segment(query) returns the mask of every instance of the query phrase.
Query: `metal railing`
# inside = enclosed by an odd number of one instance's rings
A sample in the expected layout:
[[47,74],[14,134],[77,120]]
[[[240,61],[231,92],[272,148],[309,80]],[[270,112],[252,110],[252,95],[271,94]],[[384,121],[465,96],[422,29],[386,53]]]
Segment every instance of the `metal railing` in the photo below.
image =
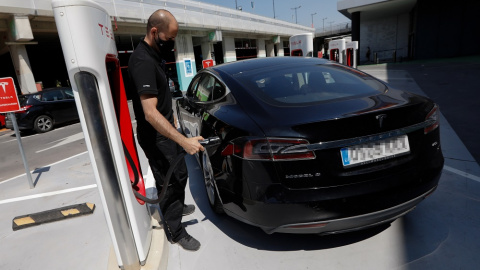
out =
[[401,61],[406,57],[408,48],[396,48],[398,49],[393,49],[381,50],[373,51],[373,60],[372,58],[373,63],[384,63]]
[[[303,33],[314,32],[313,28],[287,22],[242,11],[196,1],[184,0],[167,0],[163,1],[157,0],[93,0],[106,9],[110,16],[115,17],[117,21],[121,21],[137,23],[145,23],[149,16],[156,10],[160,8],[164,8],[172,12],[179,22],[180,26],[208,29],[230,30],[257,33],[284,35],[286,36]],[[26,0],[22,1],[14,0],[3,0],[0,4],[0,13],[5,12],[15,14],[25,14],[39,16],[53,16],[51,4],[51,0]]]
[[316,37],[323,36],[328,36],[338,34],[342,34],[347,32],[351,32],[352,29],[351,22],[345,22],[343,23],[339,23],[334,25],[330,25],[323,27],[323,26],[316,29],[315,34]]

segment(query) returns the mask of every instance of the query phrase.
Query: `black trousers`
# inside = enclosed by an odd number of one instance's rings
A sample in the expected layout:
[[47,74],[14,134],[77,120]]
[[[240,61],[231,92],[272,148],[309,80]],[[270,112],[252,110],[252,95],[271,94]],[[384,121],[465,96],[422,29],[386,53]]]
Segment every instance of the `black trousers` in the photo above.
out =
[[[188,177],[188,173],[185,161],[183,159],[175,169],[166,192],[164,199],[159,203],[164,219],[166,227],[165,230],[168,234],[172,242],[177,242],[188,234],[181,222],[182,218],[185,196],[185,189]],[[154,144],[144,144],[139,137],[139,142],[147,157],[156,182],[156,187],[160,193],[164,182],[163,178],[166,174],[171,162],[180,154],[183,149],[174,142],[158,135]]]

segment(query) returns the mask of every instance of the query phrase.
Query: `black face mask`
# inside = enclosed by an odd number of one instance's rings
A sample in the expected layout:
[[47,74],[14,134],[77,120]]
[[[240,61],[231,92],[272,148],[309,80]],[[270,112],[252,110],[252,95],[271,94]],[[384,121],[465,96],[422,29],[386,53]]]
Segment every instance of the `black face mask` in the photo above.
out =
[[156,36],[155,41],[159,49],[161,54],[164,55],[169,52],[170,52],[174,49],[175,41],[173,40],[166,40],[168,41],[161,40],[158,36],[158,39]]

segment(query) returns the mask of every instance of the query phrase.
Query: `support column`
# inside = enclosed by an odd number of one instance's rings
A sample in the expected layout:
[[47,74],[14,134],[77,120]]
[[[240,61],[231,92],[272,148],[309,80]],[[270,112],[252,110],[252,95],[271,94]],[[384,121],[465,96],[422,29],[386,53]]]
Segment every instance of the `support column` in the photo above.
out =
[[10,31],[8,35],[8,42],[5,44],[9,45],[10,54],[12,59],[20,89],[22,94],[35,93],[37,90],[34,77],[31,68],[27,52],[25,47],[25,43],[30,41],[34,38],[28,16],[22,16],[16,15],[9,21]]
[[232,37],[223,37],[223,41],[224,59],[224,63],[236,61],[237,60],[236,55],[234,38]]
[[267,57],[274,57],[275,55],[274,49],[274,45],[273,42],[269,41],[268,41],[266,43],[266,51]]
[[277,56],[285,56],[284,51],[283,42],[284,41],[280,39],[280,43],[278,44],[277,45]]
[[201,48],[202,52],[203,60],[213,59],[212,54],[212,43],[210,42],[202,42],[201,44]]
[[265,44],[265,40],[263,39],[257,39],[257,57],[260,58],[266,57]]
[[353,12],[351,16],[352,16],[352,41],[358,41],[359,45],[356,59],[357,63],[360,63],[361,47],[362,47],[360,41],[360,16],[361,18],[360,12]]
[[190,34],[179,34],[175,40],[175,52],[176,64],[178,79],[180,90],[185,91],[188,87],[193,77],[197,72],[195,62],[195,57],[194,53],[192,35]]

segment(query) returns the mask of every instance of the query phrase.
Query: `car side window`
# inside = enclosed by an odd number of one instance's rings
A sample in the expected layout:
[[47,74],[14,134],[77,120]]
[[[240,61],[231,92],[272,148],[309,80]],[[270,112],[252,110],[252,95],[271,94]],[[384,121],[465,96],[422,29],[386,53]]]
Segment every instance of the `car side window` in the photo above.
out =
[[65,91],[64,89],[65,99],[71,100],[72,99],[74,99],[74,97],[73,90],[71,89],[66,89]]
[[206,75],[201,78],[201,79],[197,88],[197,91],[194,93],[197,101],[211,101],[212,99],[212,92],[215,85],[215,81],[216,81],[214,77],[210,75]]
[[52,101],[63,100],[63,95],[61,91],[59,90],[53,90],[55,91],[44,92],[42,95],[42,101]]
[[225,95],[226,91],[225,87],[217,80],[215,80],[215,83],[212,92],[212,100],[216,100],[223,97]]
[[213,76],[209,74],[204,74],[197,77],[193,80],[187,93],[187,96],[191,97],[195,101],[199,102],[212,101],[223,97],[226,93],[226,88]]
[[196,76],[192,81],[187,91],[186,95],[187,97],[191,97],[194,100],[196,100],[196,92],[200,78],[202,77],[200,76]]

